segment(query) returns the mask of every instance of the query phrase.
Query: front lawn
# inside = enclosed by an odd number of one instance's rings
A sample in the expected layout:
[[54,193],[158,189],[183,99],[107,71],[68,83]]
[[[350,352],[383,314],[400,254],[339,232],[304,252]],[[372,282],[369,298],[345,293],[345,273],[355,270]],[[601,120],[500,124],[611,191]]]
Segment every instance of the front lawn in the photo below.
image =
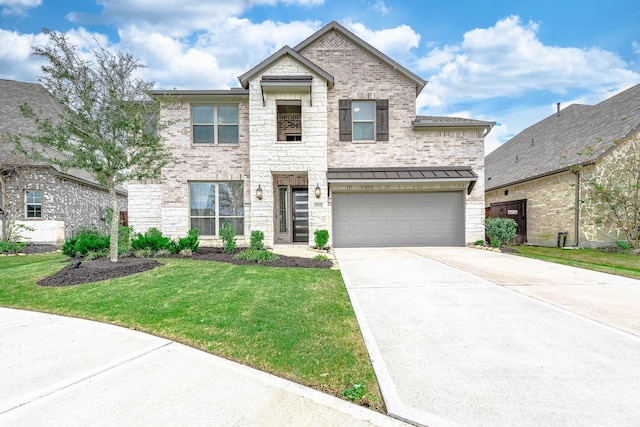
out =
[[633,278],[640,279],[640,256],[631,254],[615,254],[599,251],[595,249],[565,249],[549,247],[525,246],[513,246],[519,255],[562,264],[628,277]]
[[35,283],[66,265],[62,254],[46,254],[0,258],[0,305],[4,306],[85,318],[118,325],[174,340],[191,346],[274,374],[337,396],[357,383],[364,382],[368,391],[360,403],[382,412],[383,405],[372,367],[340,273],[336,270],[248,266],[184,259],[160,259],[164,266],[131,276],[94,283],[64,287],[41,287]]

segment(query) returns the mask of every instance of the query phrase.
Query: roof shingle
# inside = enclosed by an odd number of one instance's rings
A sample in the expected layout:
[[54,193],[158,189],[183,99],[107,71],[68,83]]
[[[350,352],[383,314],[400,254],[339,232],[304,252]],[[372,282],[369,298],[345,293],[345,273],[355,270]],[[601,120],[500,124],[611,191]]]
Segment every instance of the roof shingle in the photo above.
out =
[[[640,127],[640,83],[593,106],[574,104],[548,117],[526,129],[485,157],[485,173],[486,189],[490,190],[569,169],[572,166],[592,161],[608,152],[618,140],[627,136]],[[595,154],[586,156],[585,151],[589,146]]]

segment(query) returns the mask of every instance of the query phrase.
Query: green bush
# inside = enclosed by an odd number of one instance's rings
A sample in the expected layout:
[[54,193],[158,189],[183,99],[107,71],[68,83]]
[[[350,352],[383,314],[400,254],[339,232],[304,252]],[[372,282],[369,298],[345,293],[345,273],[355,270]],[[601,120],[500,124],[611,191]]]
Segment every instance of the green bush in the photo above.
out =
[[325,261],[329,260],[328,256],[323,254],[319,254],[315,256],[314,255],[313,260],[320,261]]
[[23,247],[28,243],[22,242],[15,242],[3,240],[1,241],[0,242],[0,253],[18,253],[22,247]]
[[75,237],[69,239],[63,244],[62,251],[66,256],[84,256],[91,252],[99,252],[109,248],[110,240],[109,236],[104,235],[98,231],[93,229],[81,229]]
[[233,253],[236,247],[237,247],[237,243],[235,237],[235,230],[232,224],[228,222],[224,222],[219,231],[219,235],[223,242],[223,251],[226,253]]
[[241,260],[247,260],[256,262],[261,263],[265,263],[274,262],[280,258],[274,253],[264,249],[247,249],[242,252],[236,255],[235,258]]
[[161,249],[167,249],[172,251],[171,240],[163,235],[157,228],[149,228],[144,234],[138,233],[136,235],[131,241],[131,248],[134,250],[149,249],[154,252],[156,252]]
[[259,250],[264,249],[264,245],[263,241],[264,239],[264,235],[263,231],[255,230],[251,232],[250,241],[250,248],[252,249]]
[[329,234],[327,230],[321,229],[323,230],[315,230],[314,232],[315,244],[316,249],[323,249],[327,243],[329,239]]
[[633,247],[632,246],[629,242],[621,240],[617,240],[616,243],[616,245],[619,251],[623,253],[625,253],[631,249]]
[[197,229],[188,230],[187,237],[180,238],[176,241],[173,242],[173,253],[181,253],[186,250],[189,250],[192,254],[197,252],[199,248],[199,240],[198,238],[199,230]]
[[505,218],[489,217],[484,220],[486,232],[493,247],[498,247],[503,246],[516,235],[517,224],[513,219]]

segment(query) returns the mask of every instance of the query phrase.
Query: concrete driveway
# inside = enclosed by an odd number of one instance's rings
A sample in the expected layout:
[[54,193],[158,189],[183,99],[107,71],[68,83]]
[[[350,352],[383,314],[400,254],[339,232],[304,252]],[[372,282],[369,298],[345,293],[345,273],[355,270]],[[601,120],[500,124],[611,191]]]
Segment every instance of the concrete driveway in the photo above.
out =
[[620,426],[640,425],[640,405],[636,405],[640,390],[640,281],[508,255],[467,248],[374,248],[370,249],[335,249],[336,255],[374,364],[389,414],[419,424],[432,426],[445,425],[537,426],[541,425]]

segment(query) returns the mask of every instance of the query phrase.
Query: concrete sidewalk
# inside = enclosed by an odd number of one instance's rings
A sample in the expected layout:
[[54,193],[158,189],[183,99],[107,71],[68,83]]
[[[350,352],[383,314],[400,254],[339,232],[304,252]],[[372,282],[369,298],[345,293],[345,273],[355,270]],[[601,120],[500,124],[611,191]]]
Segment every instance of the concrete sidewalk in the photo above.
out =
[[[585,297],[582,305],[600,304],[605,312],[613,313],[637,292],[640,282],[512,256],[466,248],[374,248],[370,249],[336,249],[335,253],[369,350],[388,410],[392,415],[421,425],[526,426],[555,425],[605,426],[640,426],[640,406],[636,404],[640,391],[640,337],[624,331],[622,326],[607,326],[604,321],[616,323],[615,316],[605,315],[595,321],[570,311],[571,304],[564,308],[523,295],[520,291],[534,292],[537,286],[556,286],[554,299],[561,300],[562,290],[578,293],[586,287],[604,286],[609,288],[608,302],[599,300],[597,291]],[[622,322],[631,326],[640,315],[635,304],[634,320]],[[508,283],[510,289],[495,283]]]
[[33,312],[0,308],[0,379],[0,426],[82,426],[86,425],[121,426],[297,426],[302,425],[325,426],[399,426],[404,424],[391,418],[308,388],[165,339],[106,324]]

